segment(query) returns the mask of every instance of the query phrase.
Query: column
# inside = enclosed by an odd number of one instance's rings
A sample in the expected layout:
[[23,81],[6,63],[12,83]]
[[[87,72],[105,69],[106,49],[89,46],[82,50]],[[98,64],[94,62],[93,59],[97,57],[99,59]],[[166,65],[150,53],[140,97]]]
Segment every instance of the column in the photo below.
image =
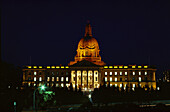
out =
[[94,74],[95,74],[93,69],[92,72],[92,87],[94,90]]
[[88,88],[88,70],[86,71],[87,75],[87,90]]
[[77,85],[77,70],[75,70],[75,88]]
[[155,80],[155,72],[153,72],[153,78],[152,78],[154,82]]
[[82,73],[83,73],[81,69],[81,90],[82,88]]

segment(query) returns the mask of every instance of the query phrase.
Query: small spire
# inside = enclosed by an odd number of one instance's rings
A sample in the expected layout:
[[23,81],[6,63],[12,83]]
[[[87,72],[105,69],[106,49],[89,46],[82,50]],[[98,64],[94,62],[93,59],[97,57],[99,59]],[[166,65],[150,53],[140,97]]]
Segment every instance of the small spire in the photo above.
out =
[[92,36],[92,32],[90,22],[88,20],[87,23],[85,30],[85,37],[88,36]]

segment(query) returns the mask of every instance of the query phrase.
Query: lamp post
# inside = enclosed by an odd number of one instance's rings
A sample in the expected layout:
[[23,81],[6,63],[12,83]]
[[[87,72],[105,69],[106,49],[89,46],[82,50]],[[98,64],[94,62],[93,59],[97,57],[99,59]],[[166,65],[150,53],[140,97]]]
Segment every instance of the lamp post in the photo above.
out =
[[35,103],[35,94],[39,87],[41,90],[45,90],[45,86],[43,85],[41,86],[36,88],[33,93],[33,111],[35,112],[36,108]]

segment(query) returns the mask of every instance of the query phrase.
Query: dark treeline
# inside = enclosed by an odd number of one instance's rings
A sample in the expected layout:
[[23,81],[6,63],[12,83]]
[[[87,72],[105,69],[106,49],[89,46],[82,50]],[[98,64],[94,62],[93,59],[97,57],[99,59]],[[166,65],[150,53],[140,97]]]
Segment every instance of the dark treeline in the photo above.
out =
[[138,104],[149,104],[152,102],[150,101],[159,100],[170,100],[170,83],[162,82],[159,83],[160,90],[154,90],[152,87],[150,88],[146,86],[142,88],[139,86],[137,86],[133,91],[131,87],[126,87],[125,91],[123,86],[122,88],[111,86],[113,87],[100,86],[100,88],[99,89],[95,89],[92,95],[93,102],[99,104],[106,104],[106,105],[110,103],[118,102],[129,103],[138,102]]

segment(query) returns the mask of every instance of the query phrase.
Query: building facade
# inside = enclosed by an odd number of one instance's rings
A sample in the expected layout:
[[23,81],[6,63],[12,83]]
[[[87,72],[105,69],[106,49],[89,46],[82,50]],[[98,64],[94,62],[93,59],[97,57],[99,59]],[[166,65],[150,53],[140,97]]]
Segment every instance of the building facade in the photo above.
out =
[[147,87],[156,89],[156,82],[155,75],[156,69],[152,67],[145,65],[114,65],[106,66],[106,64],[101,60],[101,56],[99,54],[100,49],[97,41],[92,35],[91,27],[90,24],[87,24],[85,30],[85,36],[79,41],[77,51],[77,55],[75,56],[75,60],[70,62],[67,66],[24,66],[23,71],[23,85],[24,87],[29,86],[39,86],[43,84],[45,84],[50,87],[68,87],[72,86],[74,90],[76,87],[77,89],[81,88],[82,91],[92,91],[96,88],[98,88],[102,85],[104,84],[107,86],[113,86],[126,89],[126,87],[130,87],[133,89],[138,86],[143,87]]

